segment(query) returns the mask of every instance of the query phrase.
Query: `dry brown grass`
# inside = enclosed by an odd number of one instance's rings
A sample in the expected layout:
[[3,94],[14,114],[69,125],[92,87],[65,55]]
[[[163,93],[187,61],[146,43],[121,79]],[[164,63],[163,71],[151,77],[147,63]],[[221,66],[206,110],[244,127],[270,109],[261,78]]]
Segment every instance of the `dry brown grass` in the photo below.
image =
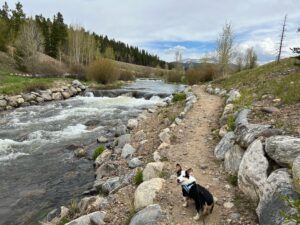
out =
[[102,58],[104,59],[102,59],[95,61],[88,66],[86,72],[87,79],[90,80],[96,81],[96,82],[104,84],[112,83],[118,80],[119,78],[119,72],[114,64],[111,60]]
[[215,72],[215,71],[212,65],[203,65],[200,67],[189,69],[186,73],[186,79],[187,81],[190,85],[195,84],[201,82],[205,82],[213,80],[213,79]]

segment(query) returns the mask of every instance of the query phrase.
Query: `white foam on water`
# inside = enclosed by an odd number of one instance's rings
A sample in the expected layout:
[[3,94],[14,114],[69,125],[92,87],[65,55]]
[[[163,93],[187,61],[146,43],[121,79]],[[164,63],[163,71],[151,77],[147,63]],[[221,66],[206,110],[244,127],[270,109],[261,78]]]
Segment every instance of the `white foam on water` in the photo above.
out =
[[22,156],[29,155],[31,154],[26,153],[18,152],[16,153],[11,153],[7,155],[1,156],[0,157],[0,162],[11,161],[9,160],[14,160]]

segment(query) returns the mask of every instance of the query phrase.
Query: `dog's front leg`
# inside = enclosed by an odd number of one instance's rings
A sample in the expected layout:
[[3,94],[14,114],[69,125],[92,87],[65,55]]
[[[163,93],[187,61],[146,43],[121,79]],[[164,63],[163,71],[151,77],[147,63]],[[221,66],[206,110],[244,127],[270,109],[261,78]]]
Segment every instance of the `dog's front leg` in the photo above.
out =
[[196,221],[199,220],[201,215],[199,214],[201,213],[197,212],[196,216],[195,216],[192,218]]
[[188,205],[188,197],[183,197],[183,200],[184,202],[182,206],[185,207],[189,206]]

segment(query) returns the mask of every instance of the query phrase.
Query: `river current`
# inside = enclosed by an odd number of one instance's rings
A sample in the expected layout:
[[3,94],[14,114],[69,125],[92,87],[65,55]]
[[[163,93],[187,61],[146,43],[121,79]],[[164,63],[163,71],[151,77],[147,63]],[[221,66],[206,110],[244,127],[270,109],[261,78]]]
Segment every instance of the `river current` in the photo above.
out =
[[40,105],[21,108],[0,114],[0,225],[17,225],[38,224],[39,220],[43,219],[51,209],[64,205],[71,200],[79,198],[83,192],[92,186],[94,179],[93,161],[83,158],[75,158],[74,151],[77,147],[96,146],[95,140],[100,136],[105,136],[112,140],[115,127],[127,123],[128,119],[137,117],[142,111],[162,102],[173,93],[183,90],[184,86],[167,84],[159,80],[139,80],[118,90],[104,91],[96,91],[85,96],[77,96],[67,100],[51,102]]

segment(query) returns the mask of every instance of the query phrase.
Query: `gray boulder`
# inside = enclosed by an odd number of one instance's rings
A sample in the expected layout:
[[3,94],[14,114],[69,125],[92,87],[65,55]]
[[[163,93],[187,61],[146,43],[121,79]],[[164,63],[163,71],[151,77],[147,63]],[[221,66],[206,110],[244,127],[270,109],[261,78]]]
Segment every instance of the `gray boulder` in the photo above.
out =
[[0,102],[0,107],[6,107],[7,105],[7,101],[5,99],[1,99]]
[[79,208],[81,213],[87,213],[92,211],[96,211],[100,210],[101,207],[100,206],[104,199],[103,197],[97,196],[91,196],[89,197],[85,197],[81,199],[78,205]]
[[27,94],[23,94],[22,96],[24,100],[24,101],[29,102],[36,99],[36,96],[34,94],[30,93],[25,93]]
[[127,127],[124,125],[120,125],[116,127],[115,132],[115,136],[117,136],[118,137],[127,133]]
[[[294,160],[292,168],[293,175],[293,177],[295,180],[299,180],[300,182],[300,155]],[[296,188],[300,190],[300,183],[295,182],[295,184]]]
[[152,204],[154,205],[150,205],[140,211],[134,215],[134,216],[131,220],[130,224],[128,225],[154,225],[163,217],[161,207],[157,204]]
[[236,117],[235,124],[236,127],[238,127],[242,125],[247,125],[248,123],[248,114],[252,111],[249,109],[244,109],[240,111],[239,111]]
[[105,149],[95,160],[95,162],[96,168],[100,167],[103,163],[108,161],[111,157],[112,153],[113,152],[107,149]]
[[285,220],[282,215],[282,212],[285,212],[289,214],[293,213],[293,211],[286,203],[282,197],[289,197],[292,199],[299,199],[300,196],[293,190],[292,180],[290,175],[286,169],[280,169],[271,173],[271,174],[266,181],[263,190],[258,207],[257,207],[256,211],[259,218],[259,225],[279,225],[288,224],[283,220]]
[[55,100],[62,100],[63,98],[62,94],[59,92],[54,92],[56,93],[52,93],[52,99]]
[[71,95],[68,91],[65,91],[61,92],[61,93],[64,99],[67,99],[71,97]]
[[116,188],[121,185],[121,181],[120,177],[114,177],[110,178],[103,183],[101,190],[104,193],[108,194]]
[[117,138],[114,144],[115,144],[115,146],[119,148],[122,148],[126,145],[124,144],[130,143],[131,139],[131,135],[130,134],[127,134],[123,135]]
[[226,104],[232,103],[238,100],[241,96],[240,92],[237,90],[232,90],[229,92],[229,96],[227,100],[226,99]]
[[171,137],[169,133],[171,131],[167,128],[165,129],[159,134],[159,139],[160,137],[161,142],[165,143],[170,144],[170,139]]
[[267,171],[269,164],[267,158],[265,157],[262,143],[258,138],[250,145],[244,154],[242,161],[241,161],[238,173],[238,185],[241,190],[254,201],[258,201],[258,200],[261,195],[263,190],[262,190],[267,178]]
[[130,144],[125,144],[125,145],[122,150],[121,157],[126,158],[124,159],[128,158],[131,158],[134,153],[135,153],[136,149],[131,146]]
[[160,162],[151,162],[146,165],[146,167],[143,171],[143,179],[144,181],[149,180],[153,178],[160,177],[160,175],[164,167],[164,163]]
[[67,225],[101,225],[105,224],[104,220],[106,213],[104,212],[96,211],[98,212],[94,212],[87,215],[82,216],[66,224]]
[[242,160],[244,153],[244,151],[239,145],[235,144],[230,150],[225,153],[224,166],[226,171],[231,174],[237,174],[239,169],[240,164]]
[[253,124],[252,124],[246,124],[242,126],[241,125],[237,127],[235,131],[236,137],[236,141],[241,147],[246,148],[257,138],[259,137],[265,132],[273,126],[269,125]]
[[136,119],[130,119],[129,118],[128,123],[127,125],[128,129],[133,129],[137,127],[138,127],[138,120]]
[[138,141],[142,141],[146,139],[146,135],[144,131],[142,130],[138,131],[135,135],[135,137],[136,137]]
[[39,91],[40,97],[44,99],[44,101],[51,101],[52,99],[51,94],[50,96],[51,92],[47,91]]
[[280,165],[283,166],[287,166],[291,163],[292,163],[295,158],[300,155],[300,138],[298,138],[290,136],[274,136],[267,139],[265,149],[269,157],[271,158]]
[[165,180],[161,178],[153,178],[153,179],[146,181],[145,181],[138,186],[135,192],[134,197],[134,203],[135,209],[137,209],[138,210],[154,203],[154,200],[158,192],[161,191],[164,186],[165,182]]
[[224,160],[225,156],[225,153],[231,149],[232,148],[233,148],[235,141],[235,136],[233,132],[228,132],[221,140],[215,148],[214,150],[214,154],[218,160]]
[[135,157],[136,158],[131,159],[128,164],[129,168],[133,169],[137,167],[139,167],[144,163],[142,161]]
[[115,174],[118,168],[118,165],[117,164],[110,161],[109,161],[105,163],[99,167],[96,171],[97,180],[98,179],[102,179],[104,177],[109,177]]
[[80,81],[76,80],[73,80],[72,82],[72,86],[77,87],[78,87],[82,85]]

